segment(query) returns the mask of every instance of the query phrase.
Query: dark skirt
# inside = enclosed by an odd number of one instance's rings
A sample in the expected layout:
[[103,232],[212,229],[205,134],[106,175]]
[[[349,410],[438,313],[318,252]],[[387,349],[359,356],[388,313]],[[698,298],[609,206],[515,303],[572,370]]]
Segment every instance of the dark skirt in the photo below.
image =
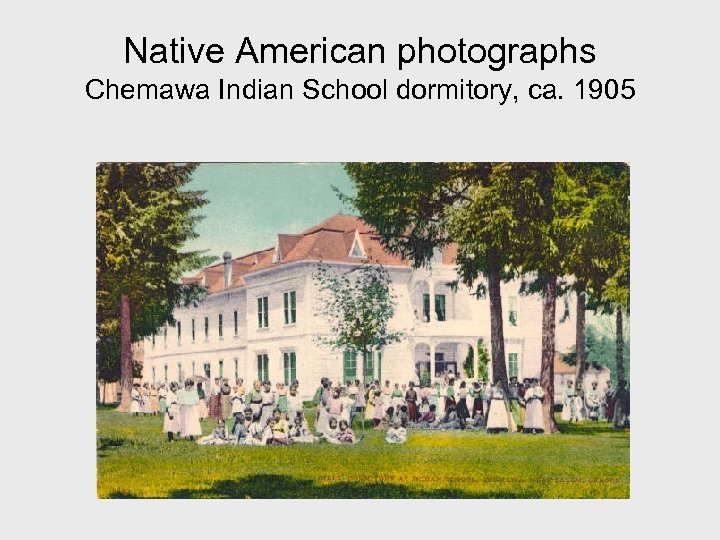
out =
[[411,421],[416,421],[418,418],[417,410],[417,406],[415,402],[411,401],[407,401],[406,403],[407,407],[408,417]]
[[463,398],[458,401],[456,409],[457,416],[463,421],[470,417],[470,414],[467,407],[466,400]]
[[212,418],[218,419],[222,418],[221,404],[220,395],[216,394],[212,394],[210,398],[210,402],[208,415]]
[[474,418],[476,413],[479,412],[483,414],[484,414],[483,407],[483,400],[479,397],[475,397],[473,403],[472,415],[470,415]]

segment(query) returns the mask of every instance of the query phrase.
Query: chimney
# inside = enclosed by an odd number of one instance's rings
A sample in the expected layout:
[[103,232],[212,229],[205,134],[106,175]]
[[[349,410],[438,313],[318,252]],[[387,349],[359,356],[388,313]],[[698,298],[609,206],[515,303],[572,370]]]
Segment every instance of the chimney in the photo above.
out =
[[232,264],[231,260],[232,258],[231,253],[226,251],[223,255],[224,265],[224,287],[226,288],[230,287],[232,279]]

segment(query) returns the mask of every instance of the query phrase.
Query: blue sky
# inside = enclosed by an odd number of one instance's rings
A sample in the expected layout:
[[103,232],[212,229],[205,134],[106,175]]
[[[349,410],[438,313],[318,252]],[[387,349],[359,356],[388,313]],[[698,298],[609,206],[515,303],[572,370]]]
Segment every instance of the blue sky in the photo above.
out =
[[221,258],[223,251],[230,251],[234,257],[260,249],[274,246],[277,233],[298,233],[340,211],[351,213],[350,209],[341,203],[330,186],[337,186],[343,193],[352,194],[354,189],[349,178],[339,163],[209,163],[200,165],[196,170],[188,189],[207,191],[205,196],[210,202],[199,212],[206,217],[196,227],[199,237],[186,245],[187,250],[208,250],[208,254]]

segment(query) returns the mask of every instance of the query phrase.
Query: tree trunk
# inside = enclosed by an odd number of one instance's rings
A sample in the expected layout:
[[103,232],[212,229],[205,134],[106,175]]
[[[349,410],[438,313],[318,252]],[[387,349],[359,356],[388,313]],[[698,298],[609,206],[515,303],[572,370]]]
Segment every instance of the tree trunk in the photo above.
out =
[[585,323],[586,300],[585,293],[581,291],[577,296],[576,334],[576,385],[581,384],[583,379],[586,368],[586,346]]
[[488,253],[488,294],[490,302],[491,346],[491,358],[493,373],[492,379],[495,384],[499,383],[502,389],[508,417],[508,426],[514,426],[508,395],[509,397],[508,377],[505,358],[504,341],[500,270],[498,256],[495,250],[491,249]]
[[554,433],[558,431],[557,425],[554,418],[554,366],[555,344],[555,320],[557,292],[557,281],[555,276],[549,276],[547,282],[544,287],[543,294],[542,337],[541,376],[540,384],[544,392],[543,411],[545,433]]
[[624,351],[623,328],[623,319],[622,308],[618,305],[616,312],[616,357],[617,375],[618,381],[622,380],[626,380],[624,365]]
[[121,401],[116,410],[120,412],[130,412],[131,393],[133,382],[133,365],[131,345],[131,331],[130,298],[124,294],[120,295],[120,369]]
[[491,347],[491,353],[493,373],[493,382],[502,381],[507,385],[507,372],[505,358],[502,308],[500,282],[501,282],[499,265],[492,249],[489,253],[489,263],[491,267],[488,271],[488,292],[490,303]]

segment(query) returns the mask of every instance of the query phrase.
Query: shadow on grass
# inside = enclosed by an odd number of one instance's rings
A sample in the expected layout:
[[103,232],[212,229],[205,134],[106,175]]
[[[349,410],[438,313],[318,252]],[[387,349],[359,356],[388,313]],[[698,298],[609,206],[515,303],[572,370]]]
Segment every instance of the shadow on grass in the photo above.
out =
[[[399,484],[352,482],[342,482],[320,485],[311,480],[298,479],[283,475],[259,474],[236,480],[221,480],[206,489],[184,489],[171,492],[168,498],[183,499],[203,498],[252,499],[410,499],[414,498],[447,499],[495,498],[502,499],[533,498],[543,498],[541,491],[513,491],[500,489],[479,494],[469,493],[456,488],[429,490],[423,490]],[[110,494],[108,498],[137,498],[126,492],[115,492]]]
[[558,422],[558,428],[562,434],[579,435],[596,435],[621,434],[629,431],[630,430],[615,429],[611,423],[607,422],[603,422],[595,423],[587,421],[579,423],[570,423],[562,421],[563,422]]
[[100,437],[98,441],[97,451],[103,451],[118,448],[125,445],[128,441],[122,438],[116,438]]

